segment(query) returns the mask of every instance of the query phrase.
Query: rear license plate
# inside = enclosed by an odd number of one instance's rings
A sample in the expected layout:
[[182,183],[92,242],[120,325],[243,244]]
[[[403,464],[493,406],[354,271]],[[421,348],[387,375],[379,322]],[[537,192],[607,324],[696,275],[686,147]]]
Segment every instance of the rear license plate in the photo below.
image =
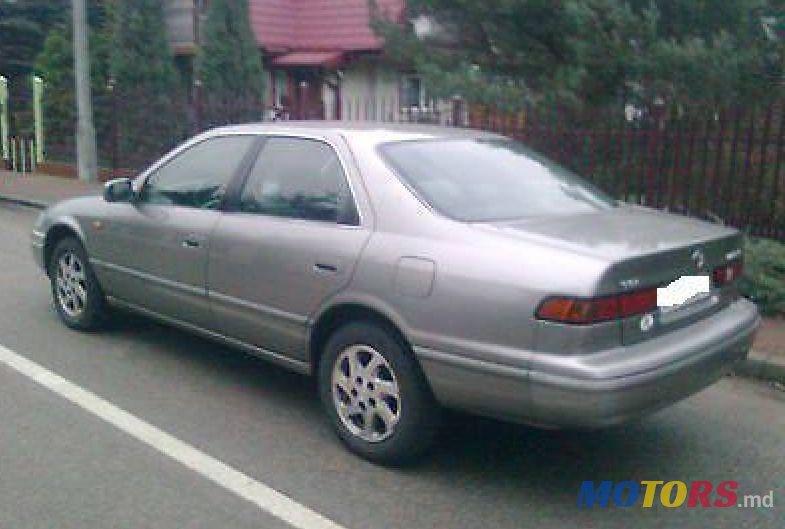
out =
[[697,276],[682,276],[665,287],[657,289],[657,303],[662,312],[669,312],[701,300],[707,298],[710,294],[710,278],[706,275],[701,275]]

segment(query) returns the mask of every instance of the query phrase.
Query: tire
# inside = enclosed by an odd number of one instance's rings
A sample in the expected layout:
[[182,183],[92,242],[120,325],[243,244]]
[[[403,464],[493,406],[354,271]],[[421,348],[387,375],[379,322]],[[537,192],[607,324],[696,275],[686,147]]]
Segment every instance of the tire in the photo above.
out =
[[371,321],[357,321],[342,326],[331,335],[325,346],[319,368],[319,391],[323,406],[339,437],[352,452],[372,462],[388,465],[398,465],[414,461],[423,455],[433,444],[440,424],[441,410],[433,396],[425,378],[409,348],[396,334],[386,327]]
[[52,252],[48,266],[53,301],[58,314],[62,321],[70,328],[84,331],[97,329],[105,322],[106,312],[106,305],[103,293],[96,277],[90,265],[87,254],[79,240],[73,237],[67,237],[60,241]]

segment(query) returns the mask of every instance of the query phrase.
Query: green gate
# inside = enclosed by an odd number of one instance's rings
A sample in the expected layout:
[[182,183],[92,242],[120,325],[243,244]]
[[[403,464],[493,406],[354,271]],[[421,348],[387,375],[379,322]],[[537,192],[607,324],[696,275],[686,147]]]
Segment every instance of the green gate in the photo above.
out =
[[[35,171],[36,166],[44,162],[43,98],[44,90],[44,82],[40,77],[32,76],[29,91],[26,92],[27,97],[21,97],[14,101],[11,96],[8,85],[8,80],[0,75],[0,152],[2,159],[0,166],[18,172],[31,172]],[[12,105],[22,110],[12,114]],[[28,122],[26,127],[20,127],[20,121]],[[32,105],[32,112],[24,112]],[[29,124],[32,120],[32,134]]]

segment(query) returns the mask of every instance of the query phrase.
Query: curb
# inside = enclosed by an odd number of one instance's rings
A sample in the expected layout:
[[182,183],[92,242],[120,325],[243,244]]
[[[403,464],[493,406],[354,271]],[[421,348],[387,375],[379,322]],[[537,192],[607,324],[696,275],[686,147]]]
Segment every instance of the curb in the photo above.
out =
[[42,210],[48,208],[49,204],[45,202],[21,198],[2,195],[0,195],[0,202],[15,204],[33,208]]
[[[739,376],[777,382],[785,385],[785,364],[775,362],[759,357],[765,357],[765,355],[751,351],[749,357],[745,360],[738,363],[733,369],[733,373]],[[16,204],[41,210],[46,209],[50,205],[45,202],[15,197],[0,195],[0,202]]]
[[762,358],[760,354],[755,354],[751,351],[751,356],[736,365],[733,371],[736,375],[785,384],[785,364]]

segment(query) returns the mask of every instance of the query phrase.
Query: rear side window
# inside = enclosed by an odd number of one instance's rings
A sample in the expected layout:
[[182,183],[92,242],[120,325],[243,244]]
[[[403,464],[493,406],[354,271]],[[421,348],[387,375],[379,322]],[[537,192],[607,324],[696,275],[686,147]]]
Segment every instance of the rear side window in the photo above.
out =
[[142,190],[141,202],[206,209],[216,209],[220,204],[229,183],[256,138],[250,135],[246,136],[237,135],[211,138],[203,141],[183,151],[153,173],[147,180]]
[[458,139],[395,142],[381,145],[380,152],[402,179],[424,200],[441,213],[453,219],[472,222],[510,220],[532,217],[564,215],[607,209],[615,206],[615,202],[590,184],[567,170],[516,142],[502,139]]
[[321,141],[298,138],[275,137],[267,140],[249,175],[240,200],[240,210],[244,212],[317,221],[355,223],[352,213],[354,209],[341,163],[332,147]]

